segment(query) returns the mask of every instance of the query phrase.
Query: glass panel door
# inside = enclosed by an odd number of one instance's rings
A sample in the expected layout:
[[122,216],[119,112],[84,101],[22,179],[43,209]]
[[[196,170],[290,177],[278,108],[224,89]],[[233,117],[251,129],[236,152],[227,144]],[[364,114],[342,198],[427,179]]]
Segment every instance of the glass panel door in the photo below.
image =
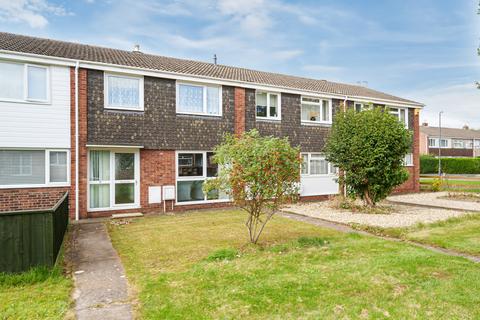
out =
[[136,196],[135,183],[136,185],[135,176],[135,153],[115,153],[114,163],[115,169],[115,174],[114,201],[115,205],[134,204]]

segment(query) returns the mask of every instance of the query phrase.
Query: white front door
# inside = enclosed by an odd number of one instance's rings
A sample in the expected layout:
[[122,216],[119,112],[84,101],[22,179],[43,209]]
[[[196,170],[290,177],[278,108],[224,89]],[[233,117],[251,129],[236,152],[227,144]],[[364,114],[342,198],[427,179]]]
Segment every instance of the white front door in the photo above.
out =
[[138,150],[126,150],[114,149],[110,150],[102,149],[89,150],[89,179],[88,198],[89,210],[93,211],[113,209],[124,209],[138,207],[139,203],[139,154]]

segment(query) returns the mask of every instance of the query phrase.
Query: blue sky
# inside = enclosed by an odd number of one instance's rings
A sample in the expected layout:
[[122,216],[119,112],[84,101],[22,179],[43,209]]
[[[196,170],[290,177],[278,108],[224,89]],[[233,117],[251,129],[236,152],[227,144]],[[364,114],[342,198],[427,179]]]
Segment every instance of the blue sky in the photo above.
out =
[[207,61],[211,61],[213,54],[217,54],[219,63],[250,68],[349,83],[364,81],[372,88],[426,103],[421,119],[437,126],[438,111],[443,110],[445,123],[449,126],[469,125],[480,129],[480,90],[475,88],[474,82],[480,79],[480,58],[475,54],[480,42],[480,16],[476,14],[478,0],[387,0],[383,1],[361,0],[288,1],[284,0],[186,0],[154,1],[150,0],[118,1],[85,0],[69,1],[39,0],[0,0],[0,30],[5,31],[131,50],[135,43],[139,43],[143,52]]

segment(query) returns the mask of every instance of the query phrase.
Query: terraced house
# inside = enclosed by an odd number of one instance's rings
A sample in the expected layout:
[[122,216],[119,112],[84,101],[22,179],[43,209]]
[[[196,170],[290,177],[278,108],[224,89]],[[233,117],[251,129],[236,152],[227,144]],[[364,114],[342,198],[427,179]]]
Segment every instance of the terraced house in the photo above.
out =
[[0,34],[0,210],[27,209],[31,206],[48,205],[56,201],[63,192],[70,190],[72,218],[96,217],[126,212],[146,212],[228,205],[228,197],[216,191],[204,196],[201,188],[203,182],[216,174],[217,166],[211,162],[212,150],[221,142],[224,132],[239,133],[255,128],[265,135],[288,136],[292,145],[300,146],[304,163],[301,174],[301,197],[318,199],[338,192],[335,169],[326,162],[322,152],[334,115],[343,105],[360,110],[368,103],[384,106],[413,132],[412,152],[405,159],[411,178],[397,191],[417,191],[419,170],[419,114],[422,104],[359,86],[316,80],[195,61],[164,57],[142,53],[137,49],[132,52],[5,33]]

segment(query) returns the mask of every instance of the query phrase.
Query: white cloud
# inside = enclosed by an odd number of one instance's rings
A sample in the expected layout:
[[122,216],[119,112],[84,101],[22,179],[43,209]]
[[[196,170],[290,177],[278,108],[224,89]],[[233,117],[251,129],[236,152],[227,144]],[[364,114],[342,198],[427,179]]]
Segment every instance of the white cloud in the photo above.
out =
[[430,125],[434,126],[438,125],[438,113],[443,110],[442,123],[446,126],[459,128],[466,124],[473,128],[480,128],[480,90],[475,87],[474,83],[461,83],[433,88],[407,93],[404,96],[410,97],[415,100],[425,103],[426,107],[421,112],[421,121],[427,121]]
[[0,21],[4,21],[22,23],[26,23],[33,28],[43,28],[48,24],[47,15],[64,16],[70,14],[61,6],[51,4],[45,0],[0,0]]

